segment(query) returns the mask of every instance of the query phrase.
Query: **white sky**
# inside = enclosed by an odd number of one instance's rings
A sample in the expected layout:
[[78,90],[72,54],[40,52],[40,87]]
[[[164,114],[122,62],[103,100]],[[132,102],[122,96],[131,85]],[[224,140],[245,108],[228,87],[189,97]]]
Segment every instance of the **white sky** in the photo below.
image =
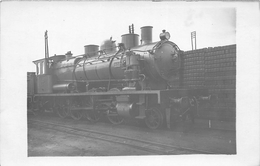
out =
[[149,25],[153,27],[153,41],[158,41],[160,32],[164,29],[170,32],[172,41],[176,43],[182,50],[191,50],[190,32],[197,31],[197,48],[211,47],[231,44],[235,44],[236,26],[236,9],[232,7],[212,6],[201,6],[188,4],[187,6],[180,3],[162,2],[164,3],[142,2],[82,2],[24,2],[2,3],[2,36],[3,42],[7,42],[12,49],[11,54],[28,58],[26,62],[29,71],[35,70],[32,61],[44,57],[44,32],[48,29],[50,56],[57,54],[63,54],[70,50],[75,55],[84,54],[84,45],[91,44],[101,45],[102,41],[112,36],[117,42],[121,42],[121,35],[129,32],[127,27],[133,23],[135,27],[135,33],[140,34],[140,27]]
[[[259,112],[260,58],[259,29],[260,25],[259,12],[259,3],[207,2],[110,2],[84,2],[80,1],[72,2],[47,2],[22,2],[12,1],[10,2],[1,2],[1,41],[0,70],[0,94],[1,128],[0,133],[1,139],[1,165],[49,165],[91,165],[129,165],[211,165],[215,166],[224,165],[259,165],[259,118]],[[191,50],[190,31],[197,31],[197,47],[201,48],[237,44],[237,76],[236,84],[237,90],[236,94],[237,100],[236,112],[237,128],[237,155],[215,155],[206,156],[202,155],[182,156],[155,156],[119,158],[115,157],[103,158],[81,157],[69,158],[43,157],[27,158],[27,124],[26,103],[27,91],[26,72],[35,70],[32,61],[44,57],[44,31],[49,30],[49,41],[50,55],[61,54],[71,51],[75,55],[84,53],[84,45],[91,44],[98,44],[111,36],[120,43],[122,34],[128,33],[128,27],[132,22],[135,26],[135,32],[140,34],[140,27],[149,25],[154,27],[153,41],[157,41],[161,29],[165,29],[171,33],[171,40],[184,50]]]

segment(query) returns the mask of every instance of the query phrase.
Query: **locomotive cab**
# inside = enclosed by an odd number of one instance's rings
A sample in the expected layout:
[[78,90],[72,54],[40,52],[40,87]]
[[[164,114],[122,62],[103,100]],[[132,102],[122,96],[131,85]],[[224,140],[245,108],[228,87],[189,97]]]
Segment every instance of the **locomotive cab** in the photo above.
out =
[[38,94],[45,93],[52,93],[52,84],[53,84],[51,71],[49,66],[50,62],[49,64],[46,59],[42,59],[34,61],[34,63],[36,66],[36,82],[37,88],[36,93],[40,93]]

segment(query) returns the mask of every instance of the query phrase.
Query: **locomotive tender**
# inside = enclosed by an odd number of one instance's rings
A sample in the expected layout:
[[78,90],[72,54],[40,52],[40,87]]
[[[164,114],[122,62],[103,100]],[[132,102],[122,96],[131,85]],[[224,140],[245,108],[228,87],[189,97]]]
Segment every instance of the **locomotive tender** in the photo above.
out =
[[[193,123],[198,103],[197,99],[202,98],[207,95],[207,90],[203,89],[186,89],[182,87],[182,77],[183,53],[176,44],[169,40],[170,34],[164,30],[159,36],[161,41],[156,42],[152,42],[152,26],[146,26],[141,28],[141,44],[139,44],[139,35],[134,33],[134,26],[129,26],[129,33],[122,35],[122,42],[116,45],[112,38],[103,42],[99,51],[99,46],[95,45],[86,45],[84,55],[72,56],[70,51],[63,55],[56,55],[49,57],[48,52],[48,43],[47,30],[45,34],[45,58],[34,61],[36,68],[36,73],[28,73],[28,108],[35,111],[53,110],[62,118],[71,117],[76,120],[80,120],[84,117],[93,122],[99,121],[101,114],[105,114],[112,124],[121,124],[125,118],[134,118],[144,120],[147,126],[152,129],[160,128],[164,124],[170,125],[173,122],[179,119],[184,120],[189,117]],[[176,85],[169,84],[173,80],[175,80]]]

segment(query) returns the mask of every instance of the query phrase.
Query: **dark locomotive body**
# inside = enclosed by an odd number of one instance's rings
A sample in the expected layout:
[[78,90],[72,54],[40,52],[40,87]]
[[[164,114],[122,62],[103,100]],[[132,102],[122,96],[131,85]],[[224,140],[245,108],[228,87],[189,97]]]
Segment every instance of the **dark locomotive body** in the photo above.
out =
[[[49,110],[56,112],[62,119],[69,116],[76,120],[86,117],[89,121],[96,121],[100,119],[101,114],[106,115],[109,120],[114,124],[119,124],[126,118],[134,118],[144,120],[149,128],[156,129],[160,127],[167,122],[168,125],[178,119],[184,120],[190,116],[192,121],[197,109],[198,99],[207,95],[206,89],[196,89],[190,90],[182,88],[182,52],[175,43],[169,41],[169,33],[164,31],[160,36],[160,41],[156,42],[152,42],[152,26],[141,27],[141,45],[139,45],[139,35],[133,33],[133,28],[130,27],[129,34],[122,35],[122,42],[116,48],[115,43],[112,39],[105,41],[100,51],[98,45],[89,45],[85,46],[85,54],[72,57],[71,51],[64,55],[57,55],[50,57],[46,54],[46,58],[34,61],[37,68],[36,75],[30,73],[28,76],[28,105],[30,109],[39,112]],[[169,82],[174,79],[178,81],[174,87]]]

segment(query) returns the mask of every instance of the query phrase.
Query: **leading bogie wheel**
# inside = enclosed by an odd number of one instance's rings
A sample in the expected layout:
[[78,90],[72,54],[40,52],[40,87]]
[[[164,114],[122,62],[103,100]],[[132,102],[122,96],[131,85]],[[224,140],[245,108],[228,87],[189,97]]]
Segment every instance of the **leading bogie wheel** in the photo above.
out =
[[163,123],[163,115],[161,111],[156,107],[153,107],[147,110],[146,111],[146,115],[145,122],[148,128],[153,129],[157,129],[161,127]]

